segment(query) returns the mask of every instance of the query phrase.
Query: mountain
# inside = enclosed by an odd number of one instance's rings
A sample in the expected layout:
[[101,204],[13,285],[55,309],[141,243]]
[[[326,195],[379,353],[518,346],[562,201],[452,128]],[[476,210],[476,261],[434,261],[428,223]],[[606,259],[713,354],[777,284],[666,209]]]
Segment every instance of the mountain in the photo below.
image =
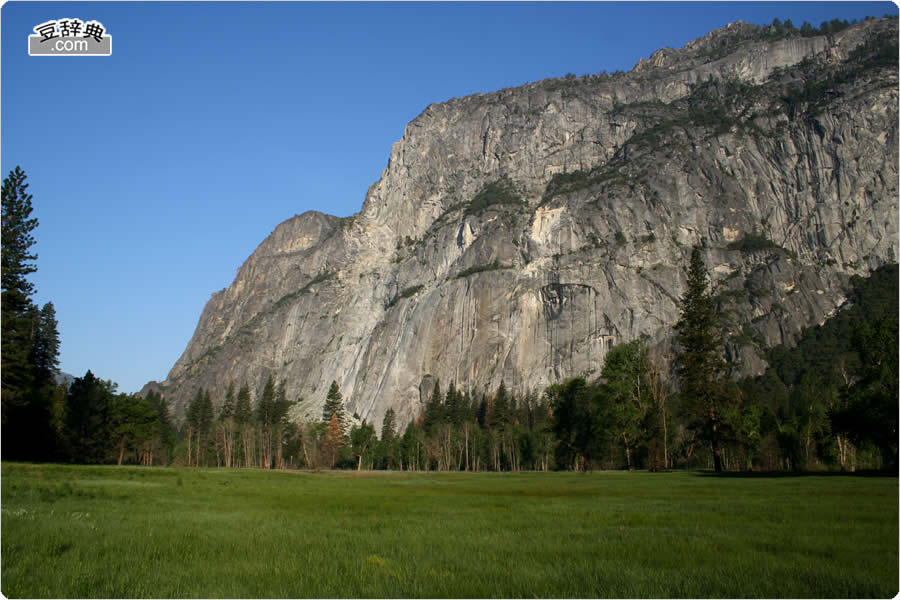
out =
[[735,22],[679,49],[663,48],[625,73],[559,78],[433,104],[408,124],[379,180],[368,189],[361,212],[345,219],[310,211],[281,223],[241,266],[232,284],[209,299],[189,345],[164,382],[146,386],[165,393],[179,415],[199,387],[210,389],[219,405],[229,382],[247,383],[256,395],[268,377],[285,382],[287,398],[305,400],[292,408],[292,418],[318,417],[332,379],[339,383],[348,412],[378,425],[390,406],[401,424],[417,416],[436,379],[469,390],[495,390],[501,383],[521,394],[574,375],[597,375],[609,348],[645,334],[655,343],[667,339],[678,318],[690,248],[700,244],[723,310],[729,314],[728,354],[740,374],[763,372],[760,348],[794,341],[803,327],[822,322],[844,302],[850,277],[898,260],[898,89],[896,20],[880,18],[823,36]]

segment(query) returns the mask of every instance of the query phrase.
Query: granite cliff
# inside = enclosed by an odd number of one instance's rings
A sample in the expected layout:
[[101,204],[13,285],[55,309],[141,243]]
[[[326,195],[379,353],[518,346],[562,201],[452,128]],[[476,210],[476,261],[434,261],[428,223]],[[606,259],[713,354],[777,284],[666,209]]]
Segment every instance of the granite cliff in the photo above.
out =
[[514,391],[539,390],[568,376],[597,374],[610,347],[644,334],[658,342],[670,336],[685,285],[684,267],[693,245],[700,245],[729,321],[728,354],[742,374],[762,371],[761,347],[793,341],[803,327],[822,322],[843,304],[849,278],[898,259],[898,97],[896,20],[869,20],[832,35],[778,37],[765,28],[737,22],[677,49],[661,49],[626,73],[555,79],[429,105],[392,147],[387,168],[369,189],[359,214],[343,219],[311,211],[285,221],[247,258],[230,287],[211,296],[188,346],[163,383],[147,385],[163,390],[179,415],[199,387],[215,390],[218,404],[229,382],[248,383],[255,395],[269,376],[285,382],[288,398],[306,400],[293,408],[292,418],[318,417],[331,380],[339,382],[349,412],[378,425],[389,406],[403,423],[418,414],[435,378],[467,389],[494,390],[502,381]]

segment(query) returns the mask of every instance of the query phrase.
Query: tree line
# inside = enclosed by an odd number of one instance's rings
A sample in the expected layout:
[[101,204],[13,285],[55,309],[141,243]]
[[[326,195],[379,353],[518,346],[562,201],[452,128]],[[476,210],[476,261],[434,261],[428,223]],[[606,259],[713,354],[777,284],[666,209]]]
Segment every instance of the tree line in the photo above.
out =
[[622,469],[804,470],[817,469],[897,469],[898,338],[898,267],[893,264],[851,281],[850,305],[824,324],[805,330],[794,348],[776,347],[764,352],[769,367],[763,375],[735,380],[727,363],[722,304],[712,288],[699,246],[691,252],[680,318],[668,342],[652,344],[645,337],[614,346],[606,355],[599,378],[576,377],[527,394],[513,394],[501,383],[495,391],[469,391],[437,380],[420,413],[408,423],[400,423],[394,410],[388,408],[378,429],[355,414],[348,416],[338,382],[331,382],[320,417],[297,422],[290,415],[303,413],[304,398],[287,399],[286,382],[268,378],[260,390],[232,383],[224,391],[199,389],[187,405],[182,425],[174,424],[166,400],[154,391],[143,397],[118,393],[116,385],[89,372],[68,385],[56,385],[59,341],[52,303],[38,309],[30,300],[33,289],[26,276],[36,270],[31,233],[36,226],[23,173],[17,167],[3,182],[3,453],[5,459],[206,467],[494,471]]

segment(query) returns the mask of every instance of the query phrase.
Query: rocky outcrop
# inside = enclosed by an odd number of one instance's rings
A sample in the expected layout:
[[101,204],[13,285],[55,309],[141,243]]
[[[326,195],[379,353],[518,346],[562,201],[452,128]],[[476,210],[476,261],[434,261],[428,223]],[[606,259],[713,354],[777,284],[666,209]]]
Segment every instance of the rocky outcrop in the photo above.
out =
[[377,424],[391,406],[401,421],[416,417],[435,378],[472,390],[494,390],[502,381],[515,392],[537,391],[568,376],[597,374],[610,347],[642,335],[664,341],[678,317],[690,247],[700,244],[729,320],[728,353],[740,373],[761,371],[760,347],[792,341],[803,327],[823,321],[842,304],[849,277],[898,259],[898,177],[896,21],[875,19],[830,36],[766,39],[759,27],[734,23],[678,50],[662,49],[628,73],[552,80],[431,105],[407,126],[379,180],[369,188],[360,213],[345,219],[310,212],[283,222],[250,256],[228,288],[213,295],[186,350],[160,386],[179,414],[199,386],[218,391],[218,403],[230,381],[259,390],[268,376],[285,383],[295,419],[319,416],[331,380],[339,382],[349,413]]

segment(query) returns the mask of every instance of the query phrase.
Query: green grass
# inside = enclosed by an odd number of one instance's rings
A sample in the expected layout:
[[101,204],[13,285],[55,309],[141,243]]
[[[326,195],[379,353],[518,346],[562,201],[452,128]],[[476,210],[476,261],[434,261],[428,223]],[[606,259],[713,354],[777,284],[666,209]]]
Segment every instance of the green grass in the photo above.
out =
[[848,476],[746,477],[681,473],[505,474],[309,473],[2,464],[2,592],[9,597],[801,597],[890,597],[898,592],[898,487],[896,478]]

